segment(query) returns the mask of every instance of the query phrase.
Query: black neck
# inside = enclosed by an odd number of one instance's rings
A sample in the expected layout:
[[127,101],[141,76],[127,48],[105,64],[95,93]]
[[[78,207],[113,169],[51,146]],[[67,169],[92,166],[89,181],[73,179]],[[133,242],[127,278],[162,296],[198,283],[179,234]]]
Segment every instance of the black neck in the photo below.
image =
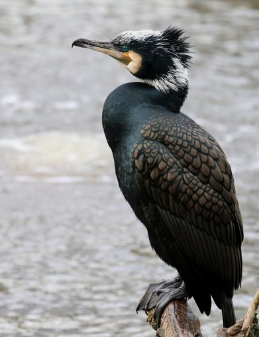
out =
[[176,113],[179,112],[187,96],[188,92],[188,87],[185,87],[176,91],[171,90],[167,93],[162,92],[151,86],[148,86],[146,90],[148,91],[146,92],[150,92],[149,96],[151,103],[155,104],[160,105],[171,111]]
[[171,91],[167,93],[162,92],[157,90],[156,88],[145,83],[139,82],[133,82],[125,84],[121,86],[128,91],[129,89],[129,96],[132,96],[132,99],[137,98],[139,103],[143,100],[143,104],[147,104],[158,105],[168,110],[176,113],[179,112],[181,108],[188,93],[188,87],[184,87],[184,88],[177,91]]

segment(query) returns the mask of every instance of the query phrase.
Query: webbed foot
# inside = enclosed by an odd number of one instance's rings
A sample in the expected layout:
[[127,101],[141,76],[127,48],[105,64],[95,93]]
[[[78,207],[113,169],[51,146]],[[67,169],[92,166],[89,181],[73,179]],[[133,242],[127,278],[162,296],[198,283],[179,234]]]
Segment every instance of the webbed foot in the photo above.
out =
[[180,299],[188,297],[188,294],[184,283],[181,278],[182,277],[178,277],[173,280],[169,281],[164,281],[150,284],[141,300],[140,301],[136,309],[137,312],[141,310],[148,311],[152,308],[155,308],[154,317],[158,328],[159,328],[162,315],[164,310],[169,303],[173,300]]

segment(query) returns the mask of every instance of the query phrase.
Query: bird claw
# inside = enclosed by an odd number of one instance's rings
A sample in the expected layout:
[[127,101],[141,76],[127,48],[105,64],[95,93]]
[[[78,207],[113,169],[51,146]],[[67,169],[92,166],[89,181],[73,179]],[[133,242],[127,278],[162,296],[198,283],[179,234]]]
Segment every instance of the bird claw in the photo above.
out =
[[159,297],[157,293],[161,287],[165,282],[166,281],[161,281],[163,282],[152,283],[149,285],[145,293],[139,303],[136,309],[137,312],[141,310],[147,311],[154,307],[155,307]]
[[181,278],[177,277],[176,279],[169,281],[164,281],[150,284],[147,289],[144,295],[137,306],[136,311],[144,310],[146,312],[153,308],[155,308],[154,314],[154,318],[158,328],[160,325],[160,321],[164,310],[170,301],[174,300],[184,298],[188,296],[185,286]]

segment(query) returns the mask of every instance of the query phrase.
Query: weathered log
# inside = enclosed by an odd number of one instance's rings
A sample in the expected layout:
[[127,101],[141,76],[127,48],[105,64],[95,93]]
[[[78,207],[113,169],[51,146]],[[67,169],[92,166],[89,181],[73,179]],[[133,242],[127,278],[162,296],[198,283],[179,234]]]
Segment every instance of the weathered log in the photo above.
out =
[[154,308],[147,312],[148,317],[147,320],[150,324],[156,331],[156,337],[171,337],[182,336],[195,337],[202,336],[200,330],[200,322],[196,316],[193,313],[191,309],[186,300],[177,300],[171,302],[166,308],[163,313],[161,320],[161,324],[159,329],[157,329],[156,323],[153,318]]
[[[162,315],[160,328],[157,329],[156,323],[153,316],[154,312],[153,308],[146,313],[148,317],[147,320],[156,332],[156,337],[201,337],[200,322],[198,318],[193,313],[186,300],[176,300],[168,304]],[[243,320],[238,321],[236,324],[229,328],[222,328],[218,330],[217,337],[259,337],[259,327],[256,314],[259,304],[259,289],[249,307]]]

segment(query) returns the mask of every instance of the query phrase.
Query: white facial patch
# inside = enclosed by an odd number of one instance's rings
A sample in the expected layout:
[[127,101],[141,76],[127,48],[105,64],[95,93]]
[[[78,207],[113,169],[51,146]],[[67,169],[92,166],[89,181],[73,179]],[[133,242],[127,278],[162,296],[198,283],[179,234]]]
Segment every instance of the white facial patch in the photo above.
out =
[[126,66],[129,71],[133,74],[135,74],[139,71],[142,66],[142,59],[141,55],[138,54],[133,51],[129,51],[128,55],[132,61]]

